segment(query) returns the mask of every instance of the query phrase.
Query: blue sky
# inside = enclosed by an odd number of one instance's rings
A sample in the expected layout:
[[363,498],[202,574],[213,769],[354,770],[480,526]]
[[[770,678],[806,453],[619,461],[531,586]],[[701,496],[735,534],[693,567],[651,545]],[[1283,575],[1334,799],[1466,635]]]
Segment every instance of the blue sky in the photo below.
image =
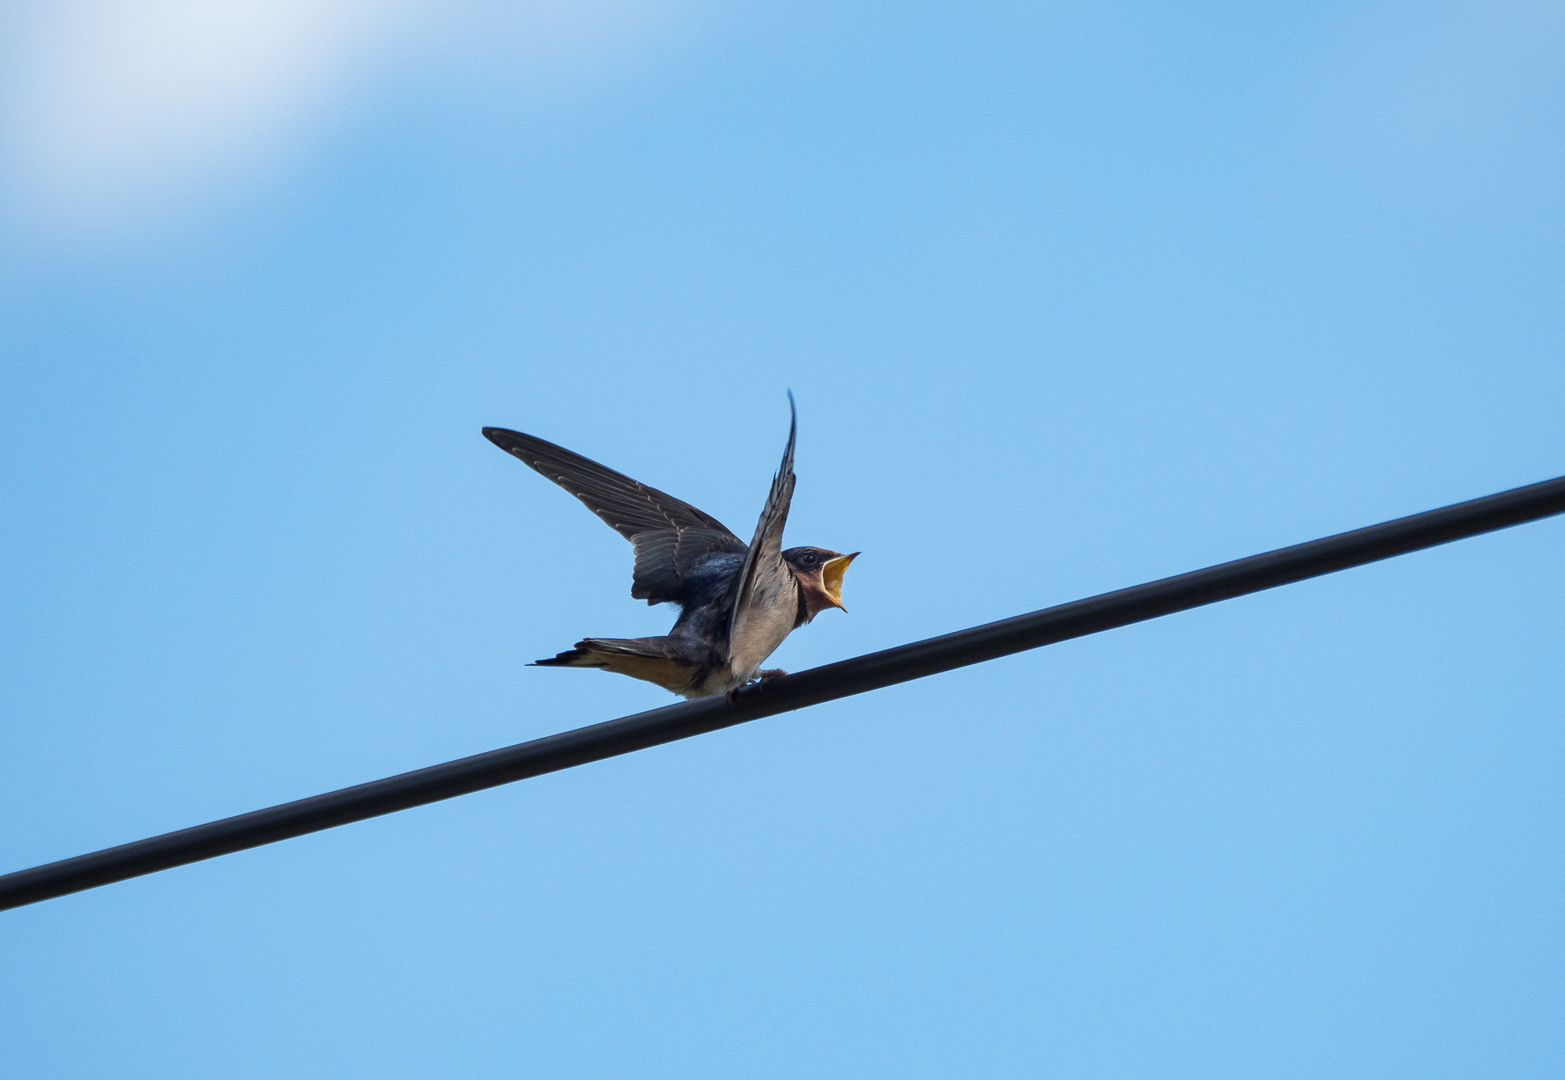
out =
[[[793,635],[774,659],[791,670],[1564,474],[1565,16],[1557,4],[758,4],[633,0],[562,4],[80,0],[15,5],[0,18],[0,545],[0,864],[11,870],[671,702],[630,679],[523,666],[584,637],[662,633],[673,615],[629,600],[630,548],[566,495],[481,439],[484,424],[548,437],[693,502],[748,536],[786,436],[788,387],[801,411],[791,542],[860,551],[837,611]],[[1563,522],[1550,521],[473,796],[0,915],[0,1073],[52,1077],[1224,1077],[1557,1076],[1564,1067]]]

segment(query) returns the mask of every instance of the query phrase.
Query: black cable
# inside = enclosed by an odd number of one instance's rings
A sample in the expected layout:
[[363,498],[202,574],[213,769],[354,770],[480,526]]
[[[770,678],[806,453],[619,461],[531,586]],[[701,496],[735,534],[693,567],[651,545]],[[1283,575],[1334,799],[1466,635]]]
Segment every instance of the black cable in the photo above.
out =
[[14,907],[591,762],[1011,654],[1247,594],[1565,512],[1565,476],[1521,488],[874,653],[793,674],[745,692],[732,705],[717,697],[682,703],[0,876],[0,909]]

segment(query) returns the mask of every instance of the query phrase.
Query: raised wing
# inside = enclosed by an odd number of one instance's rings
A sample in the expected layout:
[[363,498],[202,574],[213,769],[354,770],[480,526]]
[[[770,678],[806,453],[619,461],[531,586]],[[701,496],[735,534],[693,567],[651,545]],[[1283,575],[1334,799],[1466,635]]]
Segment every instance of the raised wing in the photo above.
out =
[[668,601],[681,602],[685,575],[700,556],[713,552],[744,554],[746,546],[717,519],[682,501],[545,440],[507,429],[483,428],[485,437],[579,499],[586,507],[635,545],[635,560],[632,597],[653,604]]
[[779,602],[790,598],[798,585],[781,557],[781,540],[795,484],[793,461],[796,437],[796,408],[789,392],[791,418],[789,439],[744,563],[732,589],[729,611],[729,649],[731,670],[737,675],[749,675],[792,629],[796,616],[796,604]]

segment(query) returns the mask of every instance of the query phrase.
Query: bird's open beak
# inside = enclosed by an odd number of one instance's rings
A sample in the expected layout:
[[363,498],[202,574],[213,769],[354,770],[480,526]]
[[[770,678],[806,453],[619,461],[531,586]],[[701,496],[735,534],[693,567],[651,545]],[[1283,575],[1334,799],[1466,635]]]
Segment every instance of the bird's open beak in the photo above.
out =
[[856,552],[829,560],[822,566],[822,580],[826,594],[833,604],[846,612],[846,608],[841,599],[841,590],[844,573],[848,566],[860,553]]

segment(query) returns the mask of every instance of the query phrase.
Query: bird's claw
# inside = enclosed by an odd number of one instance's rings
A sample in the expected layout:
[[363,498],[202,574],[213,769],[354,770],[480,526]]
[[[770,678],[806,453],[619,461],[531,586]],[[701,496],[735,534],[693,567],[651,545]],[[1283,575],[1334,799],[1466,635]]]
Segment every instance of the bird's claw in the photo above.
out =
[[765,669],[757,672],[757,677],[740,686],[733,688],[726,692],[725,699],[729,705],[734,704],[740,696],[748,695],[763,687],[769,683],[787,674],[784,669]]

